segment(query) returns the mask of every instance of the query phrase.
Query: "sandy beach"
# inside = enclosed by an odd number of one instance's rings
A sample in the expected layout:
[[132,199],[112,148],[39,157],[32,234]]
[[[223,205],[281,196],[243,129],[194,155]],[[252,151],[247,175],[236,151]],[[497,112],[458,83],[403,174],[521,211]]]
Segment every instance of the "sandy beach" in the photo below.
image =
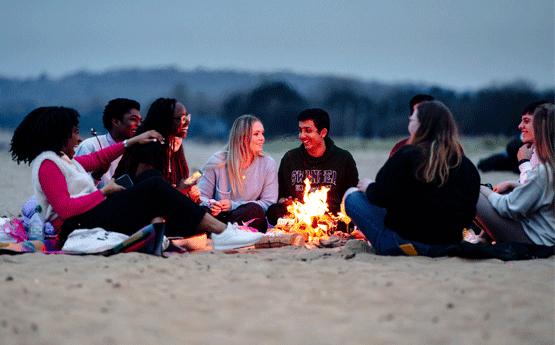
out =
[[[110,257],[32,254],[0,256],[0,343],[5,344],[229,344],[530,344],[554,344],[555,314],[555,258],[508,262],[497,260],[469,260],[457,258],[385,257],[359,252],[354,253],[346,248],[322,249],[290,246],[272,249],[245,249],[232,254],[211,250],[162,258],[139,253],[121,254]],[[0,154],[0,215],[17,217],[25,200],[33,194],[29,167],[15,164],[5,149]],[[352,151],[361,176],[373,178],[388,157],[388,150],[367,149]],[[194,145],[186,142],[186,156],[191,168],[199,168],[219,146]],[[482,175],[483,182],[495,183],[517,177],[509,173],[490,173]],[[471,148],[468,155],[475,162],[492,152],[477,152]],[[268,153],[279,163],[283,150]],[[9,142],[8,134],[3,135],[0,142]]]

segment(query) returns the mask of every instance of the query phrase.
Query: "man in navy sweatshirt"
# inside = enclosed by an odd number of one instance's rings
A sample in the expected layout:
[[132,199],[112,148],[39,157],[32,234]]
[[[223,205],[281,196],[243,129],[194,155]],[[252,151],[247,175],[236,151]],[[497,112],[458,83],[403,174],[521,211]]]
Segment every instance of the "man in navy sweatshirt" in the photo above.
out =
[[267,217],[270,224],[275,225],[278,218],[282,217],[287,214],[286,203],[289,198],[298,199],[302,201],[304,189],[304,181],[308,176],[313,190],[318,189],[322,186],[330,188],[327,197],[329,211],[335,214],[340,210],[340,205],[343,195],[348,188],[356,186],[358,182],[358,172],[355,161],[349,152],[336,146],[329,136],[330,119],[328,113],[319,108],[305,109],[298,115],[299,127],[299,138],[303,144],[298,147],[289,151],[282,158],[278,172],[279,192],[278,203],[270,206],[267,212]]

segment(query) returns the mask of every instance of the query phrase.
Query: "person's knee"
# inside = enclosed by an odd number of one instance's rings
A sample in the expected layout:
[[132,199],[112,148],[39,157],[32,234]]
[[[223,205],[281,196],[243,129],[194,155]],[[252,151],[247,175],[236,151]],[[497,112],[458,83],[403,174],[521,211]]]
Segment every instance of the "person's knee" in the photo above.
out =
[[268,225],[266,218],[266,213],[263,208],[259,204],[251,202],[252,203],[245,204],[241,206],[242,210],[240,211],[242,215],[240,217],[245,221],[249,221],[249,226],[254,228],[263,233],[267,231]]
[[350,217],[350,215],[356,207],[358,205],[360,196],[363,193],[359,192],[354,192],[347,195],[346,194],[345,201],[345,211]]
[[285,204],[281,203],[275,203],[277,204],[270,205],[266,213],[266,217],[267,217],[269,223],[274,226],[277,224],[278,219],[286,215],[287,213],[287,207]]

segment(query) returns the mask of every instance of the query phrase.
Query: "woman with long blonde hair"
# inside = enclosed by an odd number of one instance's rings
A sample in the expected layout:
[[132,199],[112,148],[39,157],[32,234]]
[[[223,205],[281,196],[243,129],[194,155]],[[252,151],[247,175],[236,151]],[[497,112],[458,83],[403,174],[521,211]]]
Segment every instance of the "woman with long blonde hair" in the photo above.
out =
[[532,169],[528,175],[528,180],[524,185],[519,185],[507,194],[499,194],[486,187],[482,187],[478,204],[478,209],[475,224],[488,234],[495,242],[514,242],[550,246],[555,245],[555,173],[555,104],[547,103],[536,107],[533,118],[534,144],[541,163]]
[[470,226],[475,215],[480,183],[480,177],[472,162],[462,154],[457,127],[451,112],[443,103],[436,101],[421,102],[410,117],[408,127],[410,134],[409,142],[397,151],[378,172],[375,182],[365,178],[359,182],[358,186],[347,191],[345,198],[346,212],[365,235],[379,255],[410,255],[441,256],[446,255],[448,247],[462,241],[464,228]]
[[232,222],[244,222],[253,221],[248,225],[264,233],[267,229],[267,223],[265,213],[269,206],[277,201],[278,192],[277,171],[276,165],[273,159],[263,153],[264,135],[264,128],[262,122],[253,115],[241,115],[233,124],[226,147],[212,156],[201,170],[205,173],[197,185],[201,192],[202,205],[208,207],[212,215],[223,221]]

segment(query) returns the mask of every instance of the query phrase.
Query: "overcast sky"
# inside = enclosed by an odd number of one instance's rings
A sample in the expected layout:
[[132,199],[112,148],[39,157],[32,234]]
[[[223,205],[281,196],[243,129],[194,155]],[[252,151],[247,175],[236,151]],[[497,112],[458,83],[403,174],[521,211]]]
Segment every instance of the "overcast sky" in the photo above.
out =
[[10,77],[35,78],[43,73],[56,78],[81,70],[101,72],[118,68],[174,66],[186,70],[198,68],[267,71],[288,70],[301,73],[352,76],[365,80],[426,82],[463,91],[524,78],[539,88],[552,87],[555,83],[555,54],[554,41],[555,12],[553,0],[362,0],[352,1],[306,0],[280,1],[258,0],[147,1],[135,0],[104,1],[58,0],[0,0],[0,75]]

